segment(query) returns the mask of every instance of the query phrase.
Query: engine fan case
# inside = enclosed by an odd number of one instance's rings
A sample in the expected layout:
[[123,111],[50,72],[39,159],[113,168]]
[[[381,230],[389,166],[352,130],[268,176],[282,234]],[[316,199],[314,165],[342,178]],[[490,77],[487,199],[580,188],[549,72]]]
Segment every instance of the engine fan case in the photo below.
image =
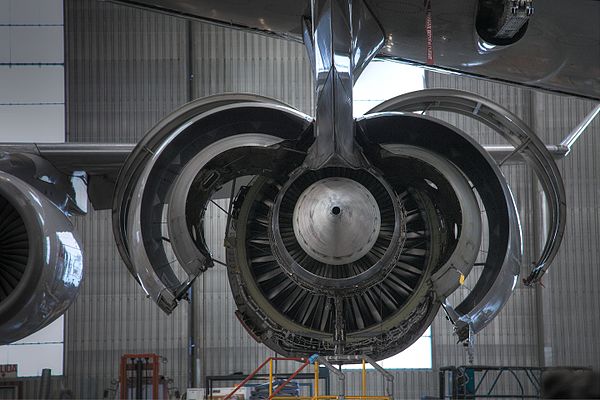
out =
[[0,256],[0,277],[3,293],[0,297],[0,345],[8,344],[21,339],[45,327],[64,313],[76,297],[83,278],[84,264],[80,242],[69,219],[49,200],[37,190],[21,180],[7,173],[0,171]]
[[[330,356],[344,354],[367,355],[377,360],[396,354],[415,342],[430,325],[445,297],[458,288],[470,272],[480,253],[484,224],[496,246],[487,251],[484,282],[502,281],[502,290],[488,293],[498,302],[492,312],[499,312],[511,292],[520,261],[520,227],[513,199],[504,177],[482,148],[464,133],[430,117],[396,113],[380,113],[356,120],[357,139],[365,154],[402,208],[401,213],[394,213],[396,223],[403,220],[406,241],[397,256],[381,264],[394,267],[363,287],[364,278],[346,286],[345,281],[358,277],[374,268],[365,269],[362,260],[342,271],[328,273],[338,266],[312,258],[297,243],[311,234],[298,234],[293,230],[295,207],[314,182],[329,184],[331,179],[351,179],[366,186],[378,201],[382,222],[392,209],[383,202],[382,191],[364,177],[365,171],[331,167],[312,171],[257,178],[235,199],[229,231],[227,257],[229,280],[238,309],[237,316],[252,336],[280,354],[296,356],[317,353]],[[481,282],[471,298],[480,301],[488,292]],[[386,242],[382,240],[371,260],[382,260]],[[485,324],[487,319],[479,318],[473,329]],[[390,236],[390,222],[386,220],[386,235]],[[291,257],[281,257],[285,250]],[[334,213],[333,203],[327,209]]]

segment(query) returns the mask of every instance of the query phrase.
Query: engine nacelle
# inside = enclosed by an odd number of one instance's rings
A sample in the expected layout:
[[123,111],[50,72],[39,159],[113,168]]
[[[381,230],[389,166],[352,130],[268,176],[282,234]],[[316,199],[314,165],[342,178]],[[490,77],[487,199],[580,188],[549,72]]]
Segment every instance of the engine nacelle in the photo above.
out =
[[[145,292],[167,313],[172,312],[197,277],[214,265],[205,237],[204,214],[210,199],[227,184],[231,202],[227,214],[225,241],[228,278],[237,308],[236,316],[253,337],[282,355],[307,355],[317,353],[346,363],[345,355],[367,355],[378,360],[398,353],[416,341],[432,322],[440,307],[444,308],[461,342],[482,330],[497,316],[512,294],[521,270],[521,223],[510,189],[497,161],[470,136],[443,121],[411,111],[439,110],[472,116],[495,130],[512,144],[537,174],[548,198],[551,215],[549,238],[531,279],[537,279],[555,255],[564,227],[564,189],[556,166],[542,142],[510,112],[479,97],[462,92],[437,90],[417,92],[394,98],[353,122],[354,147],[360,154],[357,166],[337,157],[316,165],[312,162],[318,137],[314,119],[275,101],[250,95],[221,95],[191,102],[163,120],[138,144],[121,171],[116,188],[113,215],[115,238],[124,261]],[[465,283],[469,279],[470,292],[454,306],[448,297]],[[240,188],[235,184],[251,176]]]
[[40,191],[13,175],[0,171],[0,345],[8,344],[21,339],[43,328],[62,315],[75,299],[83,277],[83,257],[80,242],[68,217]]

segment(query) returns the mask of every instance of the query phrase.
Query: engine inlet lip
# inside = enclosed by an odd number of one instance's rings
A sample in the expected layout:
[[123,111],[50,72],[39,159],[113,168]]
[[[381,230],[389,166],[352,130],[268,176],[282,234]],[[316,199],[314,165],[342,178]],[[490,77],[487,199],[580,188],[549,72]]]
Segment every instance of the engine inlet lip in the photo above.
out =
[[363,169],[359,170],[370,175],[384,188],[393,206],[394,214],[394,230],[389,245],[381,258],[362,273],[346,278],[329,278],[317,275],[306,269],[295,260],[289,252],[282,237],[280,229],[280,213],[283,199],[290,188],[298,179],[310,170],[303,166],[290,173],[290,177],[279,192],[272,207],[269,229],[269,235],[272,251],[278,263],[288,276],[297,284],[310,292],[340,297],[348,297],[368,289],[384,280],[395,266],[395,262],[402,251],[404,240],[404,221],[402,207],[396,197],[395,193],[391,187],[376,171]]
[[[16,286],[9,294],[7,298],[0,302],[0,325],[4,324],[20,311],[31,297],[31,293],[35,290],[43,274],[43,267],[45,263],[43,259],[43,243],[44,233],[40,227],[43,222],[34,205],[38,200],[37,196],[27,184],[15,177],[0,171],[0,195],[19,215],[21,220],[25,226],[28,238],[28,256],[23,275]],[[18,193],[23,193],[26,197],[14,195]]]

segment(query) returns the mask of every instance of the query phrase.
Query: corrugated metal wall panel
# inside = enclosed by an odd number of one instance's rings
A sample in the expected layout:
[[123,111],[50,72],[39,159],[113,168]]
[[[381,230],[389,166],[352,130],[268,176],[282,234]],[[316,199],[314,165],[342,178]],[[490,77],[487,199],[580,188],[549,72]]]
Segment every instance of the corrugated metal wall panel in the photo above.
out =
[[214,94],[231,92],[259,94],[277,99],[307,114],[312,114],[313,106],[313,95],[312,76],[306,50],[298,43],[216,26],[198,23],[193,23],[193,45],[194,97],[199,98]]
[[[600,329],[600,320],[597,316],[600,308],[600,274],[598,270],[600,263],[600,205],[598,201],[600,194],[600,163],[598,159],[600,152],[600,119],[597,118],[574,146],[568,157],[558,163],[564,179],[567,196],[568,221],[563,244],[555,262],[544,279],[545,288],[543,292],[544,312],[545,348],[547,365],[580,365],[600,368],[600,344],[597,333]],[[557,143],[585,117],[594,106],[593,102],[561,96],[555,96],[536,92],[534,113],[536,130],[549,142]]]
[[66,19],[67,95],[69,106],[67,117],[67,140],[81,142],[134,143],[163,117],[187,101],[187,84],[186,73],[187,41],[185,21],[163,15],[92,0],[75,1],[65,0]]
[[167,316],[145,295],[129,274],[119,257],[112,235],[110,211],[93,212],[84,219],[78,219],[76,225],[84,244],[87,273],[78,298],[67,314],[65,335],[66,371],[68,385],[79,398],[98,398],[118,375],[118,368],[121,355],[127,353],[156,353],[166,358],[168,363],[161,365],[161,373],[173,379],[180,386],[186,381],[187,367],[185,363],[187,352],[187,306],[178,307],[172,315]]
[[[65,1],[67,40],[67,137],[69,141],[88,142],[136,142],[158,121],[187,100],[186,60],[187,53],[185,24],[182,20],[92,0],[88,1]],[[78,299],[67,314],[65,336],[65,358],[67,382],[78,398],[98,398],[117,376],[121,354],[156,352],[168,360],[161,370],[164,375],[173,379],[178,387],[184,386],[187,378],[187,306],[179,307],[170,317],[161,312],[133,280],[120,259],[113,239],[110,212],[92,212],[87,218],[77,220],[77,227],[82,236],[87,264],[87,274]]]
[[[390,370],[394,378],[394,399],[419,399],[428,396],[436,396],[438,393],[438,377],[437,373],[431,370]],[[369,370],[367,373],[367,395],[374,396],[380,396],[385,395],[385,381],[382,375],[374,371]],[[362,373],[359,371],[346,372],[346,394],[356,396],[362,395]],[[339,386],[333,377],[331,395],[338,394]]]

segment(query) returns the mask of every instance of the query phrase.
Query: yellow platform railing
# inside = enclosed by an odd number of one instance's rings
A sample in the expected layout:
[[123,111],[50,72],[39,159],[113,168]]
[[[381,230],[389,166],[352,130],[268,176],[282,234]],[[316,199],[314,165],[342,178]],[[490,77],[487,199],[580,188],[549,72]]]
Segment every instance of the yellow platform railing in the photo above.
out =
[[[291,379],[287,380],[284,384],[277,388],[275,394],[273,391],[273,362],[276,358],[271,358],[269,361],[269,400],[287,400],[291,399],[306,400],[336,400],[341,397],[337,395],[319,395],[319,362],[314,360],[314,396],[309,396],[279,397],[275,396]],[[352,400],[393,400],[392,397],[386,396],[367,396],[367,377],[366,360],[362,358],[361,390],[361,395],[357,396],[350,396],[346,395],[343,399]]]
[[[335,368],[326,358],[321,358],[316,354],[308,358],[297,358],[271,357],[266,360],[252,373],[236,386],[232,393],[225,397],[225,400],[231,399],[237,391],[256,375],[258,372],[268,364],[269,366],[269,400],[287,400],[291,399],[306,400],[337,400],[342,397],[348,400],[394,400],[389,396],[367,396],[367,372],[366,367],[367,361],[381,371],[390,375],[378,365],[374,365],[374,361],[368,358],[362,358],[362,368],[361,395],[358,396],[354,395],[319,395],[319,359],[321,359],[324,365],[331,371],[345,380],[343,373]],[[277,396],[287,384],[291,382],[295,377],[311,363],[314,365],[314,391],[313,396]],[[276,388],[273,387],[274,369],[274,361],[296,361],[302,363],[298,369],[286,380]],[[358,359],[352,358],[353,361]]]

